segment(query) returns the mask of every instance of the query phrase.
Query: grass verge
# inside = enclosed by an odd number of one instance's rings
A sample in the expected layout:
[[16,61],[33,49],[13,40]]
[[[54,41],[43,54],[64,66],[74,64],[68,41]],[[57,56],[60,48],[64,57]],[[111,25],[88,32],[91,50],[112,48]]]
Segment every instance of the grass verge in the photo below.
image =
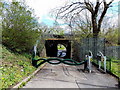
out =
[[13,53],[6,49],[6,47],[2,46],[2,64],[0,66],[0,73],[1,71],[2,75],[0,75],[1,82],[0,83],[1,86],[0,87],[3,88],[10,88],[12,87],[21,81],[26,77],[28,76],[36,70],[36,68],[31,65],[31,60],[24,55],[17,54]]
[[[117,60],[113,58],[110,58],[110,60],[107,60],[106,65],[107,70],[109,71],[118,77],[120,77],[120,69],[119,71],[120,67],[120,60]],[[97,60],[94,60],[93,62],[98,65],[98,64]],[[104,63],[102,61],[101,63],[102,67],[104,67]]]

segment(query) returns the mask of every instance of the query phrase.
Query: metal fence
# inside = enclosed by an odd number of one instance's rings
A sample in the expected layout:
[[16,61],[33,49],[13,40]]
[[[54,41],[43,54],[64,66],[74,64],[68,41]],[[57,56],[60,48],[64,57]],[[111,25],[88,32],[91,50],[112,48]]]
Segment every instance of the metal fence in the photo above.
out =
[[119,56],[120,50],[120,46],[110,46],[105,48],[105,52],[106,56],[117,59],[120,59],[120,54]]
[[99,51],[100,51],[105,55],[108,57],[115,58],[116,59],[120,59],[120,54],[119,56],[120,50],[120,46],[107,46],[104,38],[96,38],[98,39],[94,38],[86,38],[82,40],[80,40],[82,41],[78,43],[77,41],[74,41],[73,46],[73,53],[76,53],[72,55],[75,57],[77,57],[77,59],[82,60],[84,59],[86,54],[87,54],[89,50],[93,52],[94,56],[95,59],[97,55],[98,50]]
[[112,46],[106,45],[106,42],[104,38],[96,38],[98,39],[94,38],[87,38],[82,40],[80,41],[82,42],[77,43],[79,42],[75,41],[73,43],[73,59],[77,60],[78,61],[84,60],[85,59],[85,55],[89,53],[88,52],[89,50],[93,52],[94,57],[94,61],[98,66],[97,53],[99,51],[100,51],[105,55],[107,56],[107,70],[111,72],[119,77],[120,77],[120,69],[119,71],[120,67],[119,69],[120,65],[120,54],[119,56],[120,52],[120,46]]

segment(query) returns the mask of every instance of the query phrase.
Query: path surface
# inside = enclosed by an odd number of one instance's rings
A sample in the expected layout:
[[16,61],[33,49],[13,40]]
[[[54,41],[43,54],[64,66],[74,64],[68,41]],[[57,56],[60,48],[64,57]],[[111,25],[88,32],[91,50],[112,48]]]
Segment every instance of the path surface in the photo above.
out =
[[70,66],[63,64],[55,65],[47,64],[42,70],[37,73],[35,77],[30,80],[23,88],[111,88],[116,87],[115,84],[117,84],[117,80],[115,78],[108,74],[104,74],[99,72],[99,70],[98,72],[94,66],[94,69],[92,73],[84,72],[80,69],[83,69],[83,66]]

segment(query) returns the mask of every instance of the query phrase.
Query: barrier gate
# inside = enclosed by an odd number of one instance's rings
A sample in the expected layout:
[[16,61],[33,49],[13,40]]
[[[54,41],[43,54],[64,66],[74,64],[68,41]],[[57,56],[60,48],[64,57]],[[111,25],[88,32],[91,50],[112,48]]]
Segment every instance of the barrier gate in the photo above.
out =
[[35,58],[36,56],[36,46],[34,46],[34,52],[32,58],[32,65],[37,68],[42,64],[46,63],[46,62],[50,64],[57,65],[61,63],[73,66],[77,66],[85,64],[84,65],[84,70],[88,70],[91,74],[92,69],[92,65],[91,61],[93,57],[93,55],[91,51],[90,50],[88,56],[87,54],[85,59],[86,60],[84,60],[80,62],[78,62],[72,59],[68,59],[56,58],[41,58],[37,59]]

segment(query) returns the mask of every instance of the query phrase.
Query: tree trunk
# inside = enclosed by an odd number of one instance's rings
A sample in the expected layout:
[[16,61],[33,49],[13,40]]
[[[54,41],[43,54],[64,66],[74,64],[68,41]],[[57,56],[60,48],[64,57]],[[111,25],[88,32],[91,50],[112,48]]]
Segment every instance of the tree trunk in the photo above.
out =
[[93,38],[97,38],[99,34],[99,32],[98,28],[94,27],[96,28],[93,27]]
[[93,38],[97,38],[100,30],[98,29],[96,17],[94,14],[94,12],[92,16],[92,20],[93,32]]

